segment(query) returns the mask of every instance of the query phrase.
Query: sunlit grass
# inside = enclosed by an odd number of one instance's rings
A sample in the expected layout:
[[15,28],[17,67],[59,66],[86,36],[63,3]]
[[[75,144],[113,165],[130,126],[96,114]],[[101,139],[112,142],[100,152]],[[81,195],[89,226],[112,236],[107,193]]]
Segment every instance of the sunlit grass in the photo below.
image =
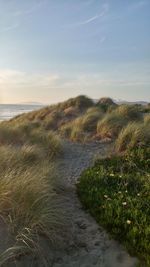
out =
[[125,127],[123,128],[118,137],[115,144],[117,152],[118,151],[124,151],[124,150],[138,146],[148,146],[150,143],[150,124],[148,123],[140,123],[132,122],[134,123],[130,123]]
[[113,112],[105,115],[103,119],[100,120],[97,125],[97,134],[101,139],[109,137],[109,138],[113,138],[113,139],[117,137],[122,128],[127,124],[128,120],[128,119],[121,115],[116,113],[117,112]]
[[39,110],[28,113],[21,116],[18,116],[10,121],[9,125],[15,127],[19,126],[20,130],[22,126],[23,132],[28,130],[32,128],[39,130],[55,131],[59,135],[64,138],[68,138],[73,141],[79,142],[84,141],[88,142],[95,139],[97,140],[101,140],[109,138],[114,141],[118,136],[121,131],[128,123],[136,122],[143,123],[143,119],[146,125],[149,121],[148,116],[150,115],[144,116],[144,112],[148,112],[149,105],[145,106],[139,105],[128,105],[126,104],[118,105],[110,98],[106,97],[102,98],[94,103],[94,101],[86,96],[82,95],[57,104],[45,107]]

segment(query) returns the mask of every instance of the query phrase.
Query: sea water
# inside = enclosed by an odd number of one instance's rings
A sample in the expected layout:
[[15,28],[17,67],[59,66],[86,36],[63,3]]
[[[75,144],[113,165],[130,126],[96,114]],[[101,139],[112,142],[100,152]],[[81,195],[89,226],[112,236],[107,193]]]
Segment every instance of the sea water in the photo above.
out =
[[0,104],[0,121],[7,120],[8,120],[20,114],[29,112],[35,110],[39,109],[43,107],[42,105],[38,105],[24,104]]

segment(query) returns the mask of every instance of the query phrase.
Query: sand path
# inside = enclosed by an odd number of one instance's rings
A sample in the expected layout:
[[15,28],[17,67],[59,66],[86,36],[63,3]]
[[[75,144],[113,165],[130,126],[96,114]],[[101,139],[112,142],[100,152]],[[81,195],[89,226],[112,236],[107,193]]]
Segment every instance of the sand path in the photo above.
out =
[[[109,237],[105,230],[99,226],[93,218],[85,211],[83,209],[76,193],[76,182],[82,171],[93,164],[96,157],[106,156],[110,144],[93,143],[89,144],[80,144],[72,143],[68,141],[64,141],[63,148],[63,154],[58,161],[57,166],[59,173],[59,179],[63,183],[58,191],[63,200],[62,208],[66,211],[69,218],[69,226],[70,236],[67,245],[64,250],[56,249],[53,251],[44,244],[43,249],[48,257],[49,262],[48,266],[53,267],[133,267],[137,266],[137,259],[130,256],[119,243],[109,238]],[[23,257],[19,262],[7,264],[10,267],[15,266],[20,267],[24,266],[28,267],[32,266],[37,267],[46,266],[37,259],[32,262],[31,258]]]
[[110,239],[107,234],[95,221],[88,213],[84,211],[78,199],[76,192],[75,184],[81,173],[85,169],[89,166],[93,164],[93,160],[97,157],[106,155],[109,145],[97,143],[87,144],[77,144],[69,142],[64,142],[64,156],[59,162],[59,171],[63,178],[64,183],[67,190],[65,190],[66,200],[66,207],[64,202],[64,209],[68,210],[68,214],[69,214],[72,225],[72,237],[65,252],[59,253],[53,262],[52,266],[57,267],[126,267],[135,267],[137,264],[137,260],[129,255],[122,246],[115,241]]

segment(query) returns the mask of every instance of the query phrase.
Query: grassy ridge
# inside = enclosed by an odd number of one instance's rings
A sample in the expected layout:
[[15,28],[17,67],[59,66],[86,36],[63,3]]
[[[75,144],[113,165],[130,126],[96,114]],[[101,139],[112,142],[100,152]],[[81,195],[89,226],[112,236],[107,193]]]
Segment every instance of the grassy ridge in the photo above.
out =
[[149,225],[150,219],[150,197],[149,193],[150,187],[150,148],[138,148],[126,153],[124,156],[113,156],[110,158],[104,159],[97,161],[93,167],[83,172],[77,185],[78,194],[84,207],[89,210],[92,215],[96,218],[97,222],[105,227],[111,234],[115,238],[124,244],[131,253],[138,256],[144,264],[144,261],[150,267],[150,229]]
[[9,122],[12,126],[22,124],[22,122],[27,124],[32,122],[37,125],[39,124],[43,129],[55,131],[64,138],[68,138],[74,141],[78,141],[82,142],[94,140],[99,140],[108,138],[114,141],[118,136],[122,130],[127,127],[129,128],[127,124],[134,123],[145,124],[149,125],[149,119],[150,105],[145,106],[139,105],[125,105],[127,104],[119,105],[115,104],[110,98],[104,98],[100,99],[96,104],[92,100],[85,96],[78,96],[78,97],[70,99],[62,103],[44,108],[38,111],[34,111],[17,117]]
[[[62,240],[62,229],[66,230],[63,223],[63,215],[58,198],[55,192],[55,186],[54,182],[56,175],[55,170],[53,166],[53,162],[60,153],[62,149],[60,140],[54,133],[44,131],[38,124],[32,123],[22,123],[19,127],[19,125],[11,127],[6,123],[1,123],[0,126],[0,222],[1,228],[5,233],[5,240],[8,240],[4,247],[0,240],[0,266],[2,265],[6,266],[8,260],[13,259],[19,255],[23,255],[27,253],[31,253],[38,256],[42,255],[42,249],[40,239],[40,237],[44,236],[49,240],[49,244],[59,244]],[[45,262],[44,258],[41,259]]]

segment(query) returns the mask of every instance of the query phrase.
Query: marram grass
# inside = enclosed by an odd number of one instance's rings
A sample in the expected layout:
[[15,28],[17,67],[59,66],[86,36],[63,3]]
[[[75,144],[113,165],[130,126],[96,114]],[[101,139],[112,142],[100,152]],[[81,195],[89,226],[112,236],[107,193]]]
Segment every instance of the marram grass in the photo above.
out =
[[[61,207],[61,204],[55,191],[55,186],[54,181],[57,176],[53,163],[62,150],[60,139],[56,135],[51,132],[47,132],[34,125],[19,127],[8,127],[6,123],[0,126],[0,223],[4,221],[5,240],[7,240],[6,248],[0,251],[0,266],[7,266],[8,261],[14,260],[18,257],[28,254],[36,255],[40,256],[44,262],[46,261],[42,255],[41,238],[44,236],[48,241],[51,246],[63,244],[63,236],[65,232],[65,218],[64,213]],[[0,247],[1,249],[3,245],[1,242]]]

